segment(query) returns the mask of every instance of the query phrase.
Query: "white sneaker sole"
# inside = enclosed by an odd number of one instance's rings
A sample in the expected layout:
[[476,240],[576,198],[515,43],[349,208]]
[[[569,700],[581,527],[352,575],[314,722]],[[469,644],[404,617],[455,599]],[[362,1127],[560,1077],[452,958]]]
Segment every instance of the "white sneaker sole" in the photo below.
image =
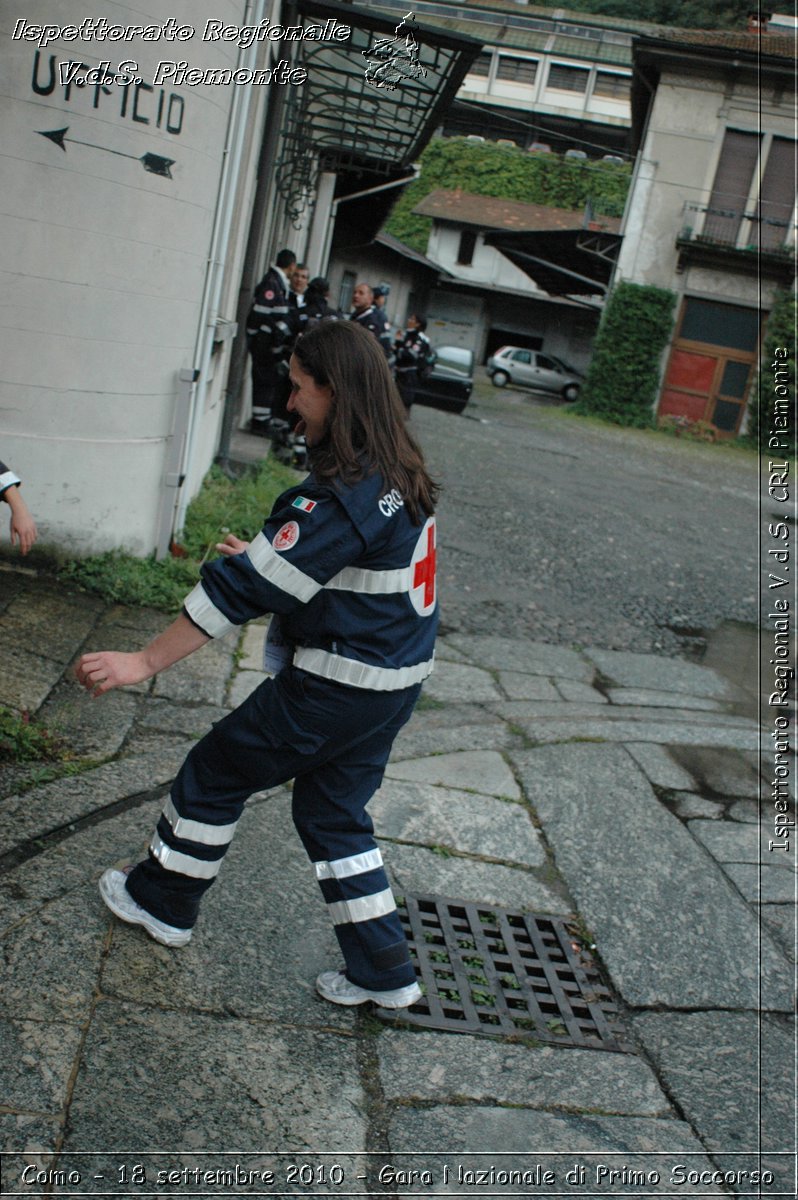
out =
[[316,989],[325,1000],[344,1006],[356,1006],[368,1002],[372,1002],[380,1007],[392,1009],[406,1008],[417,1002],[423,997],[420,987],[415,983],[399,989],[380,991],[366,989],[347,981],[341,972],[329,971],[319,975],[316,980]]
[[136,903],[132,896],[126,893],[126,900],[120,901],[114,893],[114,876],[119,873],[118,869],[111,868],[102,875],[99,881],[99,889],[101,897],[108,908],[120,919],[126,923],[141,926],[155,940],[168,947],[178,947],[186,945],[191,939],[192,930],[168,926],[154,917]]

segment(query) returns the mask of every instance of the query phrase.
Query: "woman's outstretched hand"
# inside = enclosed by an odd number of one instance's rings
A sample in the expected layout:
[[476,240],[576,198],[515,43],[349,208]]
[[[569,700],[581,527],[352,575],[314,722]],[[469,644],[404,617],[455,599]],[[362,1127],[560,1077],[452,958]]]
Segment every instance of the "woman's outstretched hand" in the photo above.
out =
[[75,670],[76,680],[95,697],[99,696],[115,688],[132,685],[150,678],[153,673],[143,652],[130,653],[106,651],[85,653],[80,659]]

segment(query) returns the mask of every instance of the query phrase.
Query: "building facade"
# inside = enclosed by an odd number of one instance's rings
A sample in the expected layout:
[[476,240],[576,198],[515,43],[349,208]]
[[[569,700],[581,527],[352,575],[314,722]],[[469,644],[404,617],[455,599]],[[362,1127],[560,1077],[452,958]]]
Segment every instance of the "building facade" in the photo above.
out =
[[[313,0],[228,0],[222,13],[207,0],[175,0],[165,12],[154,0],[115,5],[110,16],[86,17],[85,5],[68,0],[55,7],[41,0],[19,7],[0,0],[6,64],[0,89],[4,183],[0,236],[7,296],[0,327],[0,455],[21,477],[40,530],[40,544],[75,554],[122,548],[137,554],[166,553],[209,466],[241,414],[242,381],[248,375],[242,328],[254,285],[279,248],[289,246],[317,273],[325,268],[333,233],[352,223],[359,236],[375,234],[384,215],[378,197],[344,204],[343,199],[412,177],[411,165],[433,133],[480,46],[453,35],[427,36],[411,45],[391,22],[365,9]],[[391,84],[391,65],[402,52],[413,69]]]
[[615,279],[666,288],[677,294],[676,324],[663,368],[657,415],[709,423],[723,437],[744,431],[746,404],[755,378],[763,326],[777,290],[795,285],[796,217],[795,38],[766,32],[716,33],[684,30],[656,38],[640,38],[635,45],[634,121],[639,150],[629,198]]

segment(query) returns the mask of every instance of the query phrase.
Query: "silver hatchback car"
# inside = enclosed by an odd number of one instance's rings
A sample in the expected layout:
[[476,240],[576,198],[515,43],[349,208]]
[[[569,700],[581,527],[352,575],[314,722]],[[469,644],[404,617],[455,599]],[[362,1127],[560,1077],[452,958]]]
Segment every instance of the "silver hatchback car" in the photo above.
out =
[[582,374],[552,355],[524,348],[504,346],[488,359],[486,370],[494,386],[503,387],[510,383],[561,395],[567,401],[575,401],[584,378]]

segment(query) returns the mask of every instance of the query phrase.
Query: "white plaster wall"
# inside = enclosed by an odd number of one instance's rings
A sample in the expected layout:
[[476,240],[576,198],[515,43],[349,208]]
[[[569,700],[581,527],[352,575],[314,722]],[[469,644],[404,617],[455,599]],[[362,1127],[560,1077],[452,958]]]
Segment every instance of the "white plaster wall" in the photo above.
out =
[[478,234],[473,259],[469,266],[457,262],[462,227],[434,222],[428,244],[427,256],[457,277],[469,282],[489,285],[494,287],[519,291],[532,295],[543,295],[528,275],[513,264],[508,258],[495,248],[484,244],[482,235]]
[[[150,80],[159,59],[184,58],[199,68],[235,66],[235,44],[202,42],[200,32],[209,17],[242,24],[244,0],[173,0],[167,11],[153,0],[101,9],[113,24],[161,23],[171,16],[199,31],[190,42],[56,42],[37,53],[36,44],[10,40],[12,27],[22,14],[31,23],[76,24],[90,11],[71,0],[20,6],[0,0],[0,29],[6,53],[0,96],[4,182],[0,242],[7,302],[0,317],[0,456],[21,474],[44,541],[82,552],[121,545],[142,554],[154,547],[167,440],[172,426],[178,371],[192,365],[232,88],[163,86],[163,111],[158,128],[161,89],[139,92],[138,121],[132,120],[132,95],[123,114],[122,87],[113,84],[109,92],[49,85],[51,59],[97,64],[136,58],[142,79]],[[145,170],[140,160],[147,152],[174,160],[170,179]],[[63,149],[38,131],[66,129]],[[220,413],[212,413],[213,430],[199,441],[206,459]],[[165,126],[171,102],[173,133]]]
[[718,129],[717,113],[722,97],[721,85],[708,83],[688,89],[663,79],[659,86],[637,170],[636,181],[627,214],[616,280],[627,279],[638,283],[680,290],[676,275],[677,255],[675,241],[682,225],[685,202],[703,203],[711,176]]

